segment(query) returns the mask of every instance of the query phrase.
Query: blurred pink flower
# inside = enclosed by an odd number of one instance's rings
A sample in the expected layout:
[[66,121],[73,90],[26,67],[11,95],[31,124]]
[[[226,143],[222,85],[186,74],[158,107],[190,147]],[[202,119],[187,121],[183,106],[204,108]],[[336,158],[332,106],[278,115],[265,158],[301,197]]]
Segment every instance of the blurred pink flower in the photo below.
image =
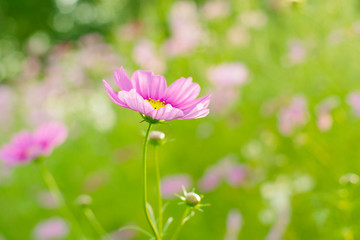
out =
[[143,34],[144,28],[142,22],[141,22],[137,20],[135,21],[133,21],[119,27],[116,32],[117,39],[122,40],[129,41],[133,41],[137,38],[141,36]]
[[218,163],[209,167],[206,171],[203,177],[199,180],[198,185],[199,189],[204,192],[209,192],[214,190],[220,185],[221,181],[225,180],[230,186],[234,187],[238,187],[242,185],[246,179],[247,175],[247,171],[244,165],[237,163],[230,155],[226,157],[221,159],[220,159]]
[[[136,231],[131,229],[124,229],[120,230],[117,230],[111,233],[110,234],[111,239],[116,240],[128,240],[135,239],[137,236],[138,235]],[[127,224],[124,226],[128,225],[132,225],[130,224]]]
[[0,157],[6,164],[10,165],[14,165],[26,163],[32,161],[38,157],[42,156],[46,156],[50,154],[53,150],[53,149],[61,144],[65,141],[67,134],[67,130],[65,126],[61,124],[57,123],[49,123],[41,126],[33,133],[25,131],[19,133],[15,135],[10,142],[4,145],[0,151]]
[[360,21],[359,20],[357,21],[353,24],[353,30],[354,30],[356,34],[360,35]]
[[211,107],[212,111],[219,114],[226,114],[233,104],[236,103],[240,95],[240,91],[239,87],[245,84],[248,80],[249,72],[247,68],[243,63],[239,62],[233,62],[231,63],[223,63],[219,65],[214,67],[210,67],[207,72],[208,79],[213,85],[213,89],[210,91],[213,99]]
[[343,29],[335,29],[331,31],[328,36],[328,39],[327,39],[330,45],[338,45],[342,43],[344,41],[345,37],[345,33]]
[[40,206],[47,209],[54,209],[58,208],[58,204],[52,194],[48,191],[43,191],[37,194],[37,200]]
[[161,181],[161,186],[162,196],[167,199],[175,198],[174,194],[178,194],[182,192],[182,186],[184,186],[186,190],[187,189],[191,188],[192,182],[192,180],[190,176],[186,174],[175,174],[177,175],[172,175],[163,177]]
[[247,68],[243,63],[239,62],[232,62],[230,63],[223,63],[217,66],[209,68],[207,72],[207,76],[208,76],[210,82],[214,84],[217,87],[231,87],[231,88],[243,85],[244,84],[248,81],[249,72]]
[[302,96],[299,95],[294,97],[289,105],[281,109],[278,115],[278,126],[280,133],[284,135],[284,136],[288,136],[292,135],[297,128],[300,127],[304,126],[307,122],[308,118],[307,103],[306,99]]
[[227,173],[225,176],[226,181],[227,179],[228,184],[234,187],[241,185],[246,178],[247,174],[246,171],[243,166],[237,165],[233,166],[229,166],[229,168],[227,169]]
[[348,94],[347,100],[348,104],[352,107],[352,109],[355,114],[355,115],[360,117],[360,93],[356,92],[355,92]]
[[50,154],[53,150],[56,147],[60,145],[66,140],[68,132],[67,133],[67,128],[63,125],[62,124],[53,122],[54,123],[50,123],[44,124],[37,128],[33,135],[36,144],[40,149],[40,154],[45,156]]
[[237,240],[243,224],[243,218],[239,210],[237,209],[234,209],[230,210],[227,217],[226,228],[226,233],[224,239],[225,240]]
[[131,80],[127,75],[122,67],[114,72],[115,81],[122,91],[117,92],[113,90],[105,80],[103,80],[106,91],[111,100],[118,105],[138,112],[153,119],[169,121],[175,119],[192,119],[205,117],[209,112],[208,106],[210,102],[210,95],[199,98],[197,98],[200,92],[200,87],[197,83],[193,83],[191,77],[187,78],[182,77],[173,83],[168,87],[165,78],[159,75],[154,75],[152,72],[148,71],[139,70],[133,73]]
[[204,18],[211,20],[228,17],[227,16],[230,14],[230,10],[231,10],[229,2],[225,0],[218,0],[214,1],[207,1],[202,7],[201,11]]
[[41,222],[36,226],[33,232],[35,239],[42,240],[46,240],[61,239],[67,236],[69,232],[69,228],[67,222],[61,218],[57,217],[53,217],[53,218],[48,219]]
[[156,54],[155,49],[153,45],[149,40],[145,39],[143,39],[138,42],[133,51],[133,57],[136,63],[141,67],[145,69],[151,69],[156,72],[161,73],[165,71],[166,65],[165,67],[165,62]]
[[339,100],[336,96],[332,96],[327,98],[319,103],[316,107],[317,121],[317,125],[320,131],[328,131],[332,126],[333,120],[331,115],[331,111],[336,107],[339,105]]
[[222,179],[222,173],[218,167],[216,166],[210,166],[206,171],[203,177],[199,180],[198,185],[199,189],[204,192],[209,192],[213,190],[218,187]]
[[291,40],[289,44],[289,48],[288,57],[290,64],[294,64],[293,65],[302,63],[306,58],[307,54],[307,51],[303,42],[299,40]]
[[226,34],[227,39],[229,42],[231,44],[235,46],[245,46],[249,44],[251,40],[251,36],[248,30],[248,29],[241,25],[237,25],[237,24],[229,28]]
[[172,35],[170,39],[165,43],[165,52],[170,56],[174,56],[179,55],[186,54],[190,52],[196,48],[201,42],[204,38],[204,33],[198,19],[197,11],[195,3],[187,1],[178,1],[173,4],[170,13],[170,27]]

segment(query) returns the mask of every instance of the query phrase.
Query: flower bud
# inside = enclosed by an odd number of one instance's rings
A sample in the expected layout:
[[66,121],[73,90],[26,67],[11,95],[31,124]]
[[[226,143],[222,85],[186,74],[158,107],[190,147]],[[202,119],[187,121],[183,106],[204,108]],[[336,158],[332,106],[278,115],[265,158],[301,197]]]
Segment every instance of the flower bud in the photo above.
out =
[[155,146],[162,145],[164,142],[165,144],[165,134],[163,132],[159,131],[151,131],[149,134],[150,145],[151,144]]
[[197,194],[193,192],[190,192],[186,194],[186,202],[189,206],[193,207],[197,205],[201,202],[201,197]]
[[88,195],[83,194],[83,195],[78,196],[78,198],[76,200],[76,204],[82,207],[84,207],[88,206],[92,204],[92,198]]

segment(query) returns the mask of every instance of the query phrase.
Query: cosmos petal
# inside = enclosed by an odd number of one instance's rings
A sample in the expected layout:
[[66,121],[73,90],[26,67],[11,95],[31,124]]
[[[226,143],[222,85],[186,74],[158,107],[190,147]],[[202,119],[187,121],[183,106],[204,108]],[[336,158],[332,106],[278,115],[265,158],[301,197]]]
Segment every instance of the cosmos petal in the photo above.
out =
[[177,108],[180,108],[182,105],[187,104],[193,100],[199,95],[200,91],[200,87],[197,83],[193,83],[191,77],[187,78],[182,77],[170,85],[166,92],[166,95],[164,100],[168,103]]
[[125,105],[124,107],[137,111],[148,116],[151,111],[152,113],[153,108],[150,103],[143,99],[142,96],[139,95],[135,89],[133,89],[128,92],[126,91],[121,91],[118,93],[118,97],[120,100],[121,101],[125,103]]
[[121,90],[126,91],[130,91],[133,87],[130,79],[124,70],[122,66],[121,68],[114,71],[114,77],[117,84]]

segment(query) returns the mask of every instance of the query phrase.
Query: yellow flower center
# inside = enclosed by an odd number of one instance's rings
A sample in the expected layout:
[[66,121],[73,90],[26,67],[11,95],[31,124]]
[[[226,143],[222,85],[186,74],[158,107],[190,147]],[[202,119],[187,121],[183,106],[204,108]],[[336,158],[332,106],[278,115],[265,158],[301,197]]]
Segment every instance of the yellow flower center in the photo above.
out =
[[151,104],[154,109],[158,109],[164,107],[165,107],[165,101],[155,100],[154,100],[150,98],[145,101],[147,101]]

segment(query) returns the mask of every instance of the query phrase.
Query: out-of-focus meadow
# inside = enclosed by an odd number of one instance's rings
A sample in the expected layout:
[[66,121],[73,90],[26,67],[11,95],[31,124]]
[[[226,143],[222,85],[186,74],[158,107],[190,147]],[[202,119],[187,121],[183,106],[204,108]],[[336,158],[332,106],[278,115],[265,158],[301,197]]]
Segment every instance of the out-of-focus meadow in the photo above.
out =
[[[201,95],[212,93],[210,116],[195,120],[176,120],[154,127],[166,133],[168,141],[160,150],[160,159],[164,196],[170,203],[165,216],[181,216],[183,209],[171,192],[182,184],[205,195],[204,202],[212,204],[186,223],[179,239],[223,239],[227,240],[244,239],[360,239],[359,224],[360,220],[359,183],[360,157],[360,84],[359,80],[360,44],[360,3],[354,0],[338,1],[266,0],[169,1],[113,0],[87,1],[83,0],[25,1],[0,1],[0,145],[6,143],[16,131],[27,129],[33,129],[43,122],[59,121],[69,126],[68,140],[46,160],[46,164],[53,173],[70,204],[81,194],[89,194],[93,199],[93,209],[106,230],[113,233],[113,239],[145,239],[142,235],[132,231],[116,232],[122,226],[132,223],[147,227],[142,207],[141,147],[146,127],[137,113],[117,106],[107,97],[101,79],[114,83],[112,71],[123,66],[129,75],[138,68],[164,75],[169,83],[181,78],[190,76],[202,86]],[[0,240],[48,239],[49,234],[58,233],[60,239],[75,239],[67,229],[34,164],[9,169],[0,164]],[[150,157],[150,176],[154,175],[153,163]]]

